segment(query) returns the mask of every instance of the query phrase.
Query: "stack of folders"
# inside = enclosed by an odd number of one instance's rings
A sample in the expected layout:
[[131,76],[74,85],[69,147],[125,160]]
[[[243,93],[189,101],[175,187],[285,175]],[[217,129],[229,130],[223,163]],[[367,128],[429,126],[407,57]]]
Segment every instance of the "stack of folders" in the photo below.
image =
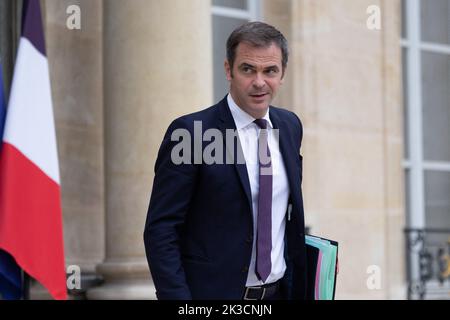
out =
[[334,300],[336,284],[336,278],[338,271],[338,242],[320,237],[310,235],[306,235],[305,237],[307,253],[307,285],[306,298],[309,300]]

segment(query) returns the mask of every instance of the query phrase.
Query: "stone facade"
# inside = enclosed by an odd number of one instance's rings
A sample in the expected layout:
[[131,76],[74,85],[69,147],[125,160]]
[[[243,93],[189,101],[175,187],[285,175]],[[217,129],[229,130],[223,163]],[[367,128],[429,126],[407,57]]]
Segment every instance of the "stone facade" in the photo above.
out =
[[[89,289],[86,296],[91,299],[147,299],[155,298],[145,256],[142,235],[153,178],[153,166],[162,137],[169,123],[178,116],[201,109],[213,103],[211,5],[208,0],[135,0],[131,1],[113,0],[48,0],[42,3],[45,10],[47,46],[50,67],[60,162],[66,263],[79,265],[84,274],[103,277],[103,284]],[[400,0],[267,0],[262,2],[262,19],[277,26],[289,38],[291,53],[285,84],[275,103],[296,112],[303,120],[304,192],[306,222],[312,233],[337,240],[340,245],[337,299],[385,299],[405,297],[403,234],[405,215],[403,193],[404,179],[401,165],[403,149],[400,38]],[[366,10],[371,4],[381,7],[382,30],[369,30],[366,25],[368,17]],[[81,9],[81,30],[68,30],[66,7],[77,3]],[[372,265],[380,266],[382,287],[371,291],[367,286],[367,268]]]

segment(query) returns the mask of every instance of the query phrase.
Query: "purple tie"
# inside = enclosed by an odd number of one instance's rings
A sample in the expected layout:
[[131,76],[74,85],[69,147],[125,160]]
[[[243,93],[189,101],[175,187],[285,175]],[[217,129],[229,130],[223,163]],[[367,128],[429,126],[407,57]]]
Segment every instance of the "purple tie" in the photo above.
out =
[[268,138],[267,121],[264,119],[256,119],[254,122],[261,128],[258,141],[259,176],[258,212],[257,222],[256,267],[256,275],[264,282],[266,281],[271,272],[271,260],[272,238],[271,240],[272,226],[271,218],[272,210],[272,171],[271,156],[268,144]]

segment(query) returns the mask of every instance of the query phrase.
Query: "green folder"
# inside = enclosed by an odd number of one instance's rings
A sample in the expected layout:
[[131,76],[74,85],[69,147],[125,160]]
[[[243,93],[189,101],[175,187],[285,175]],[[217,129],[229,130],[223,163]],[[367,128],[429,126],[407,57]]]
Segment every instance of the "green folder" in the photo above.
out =
[[335,241],[320,237],[310,235],[306,235],[305,240],[307,248],[308,269],[307,282],[307,299],[314,300],[334,300],[335,295],[338,255],[338,243]]

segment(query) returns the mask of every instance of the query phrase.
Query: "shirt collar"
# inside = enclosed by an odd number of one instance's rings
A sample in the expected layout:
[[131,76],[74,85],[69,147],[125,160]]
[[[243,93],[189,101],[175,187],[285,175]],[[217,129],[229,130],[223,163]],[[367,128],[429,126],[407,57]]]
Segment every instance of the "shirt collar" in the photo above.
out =
[[[229,93],[227,97],[228,106],[229,106],[231,112],[236,125],[237,130],[239,130],[246,127],[254,122],[255,118],[250,115],[247,113],[236,104],[230,93]],[[267,110],[267,111],[263,118],[267,121],[270,128],[273,128],[273,126],[269,116],[269,110]]]

